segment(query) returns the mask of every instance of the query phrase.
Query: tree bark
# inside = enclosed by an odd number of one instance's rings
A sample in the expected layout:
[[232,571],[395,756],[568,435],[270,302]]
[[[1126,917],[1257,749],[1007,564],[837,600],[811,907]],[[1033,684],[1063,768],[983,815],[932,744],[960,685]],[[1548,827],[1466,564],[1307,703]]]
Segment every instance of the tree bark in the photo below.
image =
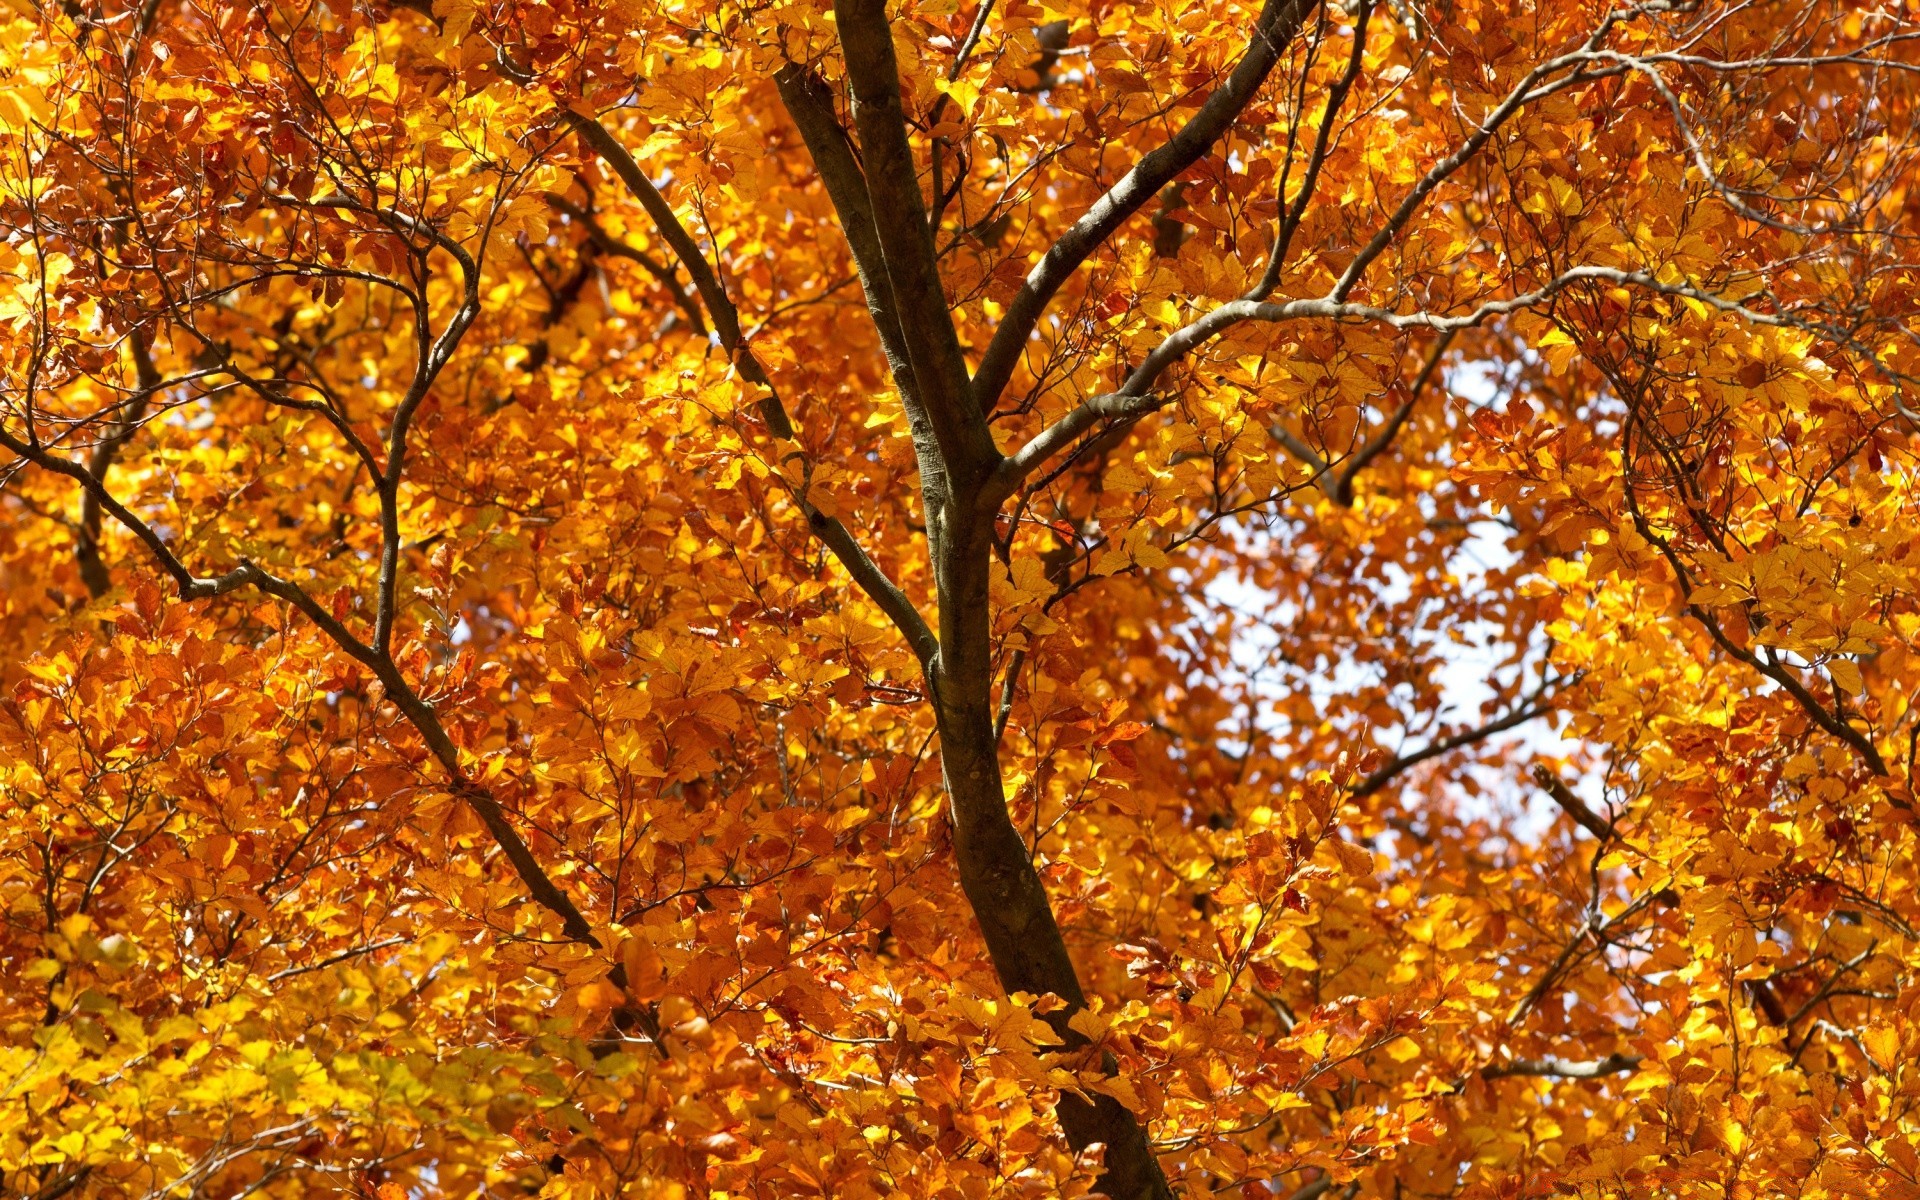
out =
[[[1086,1008],[1085,994],[1027,844],[1012,823],[1004,790],[991,697],[992,672],[988,596],[992,519],[965,510],[949,515],[948,536],[936,555],[941,651],[933,681],[942,766],[950,803],[958,874],[1002,986],[1009,993],[1054,994],[1067,1003],[1045,1017],[1069,1050],[1087,1045],[1087,1039],[1068,1025],[1072,1016]],[[1126,1107],[1110,1096],[1096,1095],[1091,1102],[1063,1092],[1056,1111],[1069,1142],[1077,1151],[1097,1142],[1106,1146],[1105,1170],[1097,1187],[1115,1200],[1164,1200],[1172,1194],[1150,1146],[1147,1130]],[[1103,1055],[1103,1066],[1110,1074],[1116,1067],[1111,1055]]]
[[[1002,985],[1008,992],[1053,993],[1066,1003],[1046,1018],[1068,1047],[1093,1051],[1069,1023],[1087,1002],[1030,849],[1010,819],[1000,766],[994,709],[989,586],[995,511],[1006,494],[1005,465],[986,419],[1048,301],[1074,269],[1159,189],[1207,153],[1253,99],[1317,0],[1265,0],[1242,58],[1192,119],[1140,162],[1051,248],[1033,272],[971,376],[953,324],[906,122],[886,0],[834,0],[835,23],[844,54],[853,130],[841,126],[830,89],[809,69],[790,63],[775,79],[842,222],[866,298],[912,429],[939,610],[936,644],[921,655],[935,711],[959,877]],[[1057,1115],[1074,1150],[1104,1144],[1105,1168],[1097,1187],[1115,1200],[1172,1200],[1143,1123],[1112,1097],[1062,1094]],[[1118,1065],[1108,1053],[1100,1065],[1110,1074]]]

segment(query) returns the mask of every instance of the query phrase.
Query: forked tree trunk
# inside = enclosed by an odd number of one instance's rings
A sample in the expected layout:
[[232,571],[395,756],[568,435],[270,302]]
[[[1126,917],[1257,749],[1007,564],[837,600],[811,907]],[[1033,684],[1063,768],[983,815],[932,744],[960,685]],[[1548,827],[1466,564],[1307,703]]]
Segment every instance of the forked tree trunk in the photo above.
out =
[[[845,57],[853,130],[841,125],[834,90],[808,66],[791,62],[774,77],[840,219],[882,349],[901,396],[918,459],[928,547],[936,577],[940,629],[930,632],[912,604],[860,551],[850,535],[817,512],[808,519],[867,591],[899,624],[922,661],[936,713],[959,875],[1000,981],[1008,992],[1052,993],[1067,1003],[1046,1017],[1071,1050],[1087,1043],[1067,1022],[1085,1007],[1084,992],[1027,845],[1011,822],[1001,776],[993,705],[989,581],[995,512],[1008,493],[1007,466],[986,419],[1050,298],[1083,259],[1118,230],[1132,212],[1209,151],[1251,101],[1318,0],[1265,0],[1241,59],[1190,120],[1136,166],[1053,246],[1023,286],[975,372],[970,372],[952,320],[905,118],[886,0],[834,0],[835,20]],[[1107,1160],[1098,1188],[1116,1200],[1172,1200],[1142,1123],[1113,1097],[1064,1095],[1058,1104],[1059,1119],[1074,1150],[1103,1143]],[[726,303],[696,251],[681,255],[711,305]],[[729,352],[747,362],[751,352],[721,331]],[[611,141],[591,123],[588,136]]]

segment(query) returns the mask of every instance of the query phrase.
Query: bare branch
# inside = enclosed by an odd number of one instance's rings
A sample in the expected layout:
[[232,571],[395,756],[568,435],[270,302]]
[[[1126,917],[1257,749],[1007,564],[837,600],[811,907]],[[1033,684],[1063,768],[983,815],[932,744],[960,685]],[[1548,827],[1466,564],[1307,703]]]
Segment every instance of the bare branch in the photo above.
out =
[[1421,763],[1463,747],[1476,744],[1496,734],[1510,730],[1552,711],[1551,705],[1541,701],[1540,697],[1547,685],[1543,684],[1528,703],[1508,714],[1475,728],[1440,740],[1418,750],[1401,755],[1372,772],[1349,790],[1355,798],[1372,795],[1405,771]]

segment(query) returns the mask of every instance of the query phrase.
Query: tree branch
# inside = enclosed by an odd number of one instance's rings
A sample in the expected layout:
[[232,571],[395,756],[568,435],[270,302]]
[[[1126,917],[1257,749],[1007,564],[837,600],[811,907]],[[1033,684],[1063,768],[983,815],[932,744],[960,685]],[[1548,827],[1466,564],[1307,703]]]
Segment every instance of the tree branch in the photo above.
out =
[[969,489],[991,471],[1000,457],[984,418],[985,409],[972,401],[966,367],[940,276],[902,106],[899,78],[885,0],[836,0],[834,10],[854,102],[853,115],[867,169],[865,174],[875,233],[884,261],[904,348],[912,367],[917,397],[925,409],[948,472]]
[[687,292],[672,268],[607,232],[586,209],[557,194],[549,194],[546,198],[554,208],[580,224],[591,240],[605,253],[635,262],[650,274],[666,289],[693,329],[703,339],[709,335],[700,307]]
[[[652,184],[626,147],[598,121],[567,109],[562,118],[604,160],[637,199],[694,283],[722,346],[745,380],[771,391],[771,383],[764,370],[743,339],[737,311],[705,257],[658,189]],[[795,433],[789,417],[776,396],[770,395],[758,402],[763,420],[778,439],[792,439]]]
[[1352,797],[1361,798],[1374,794],[1399,775],[1419,764],[1458,749],[1478,743],[1496,734],[1509,730],[1552,711],[1551,705],[1539,701],[1547,685],[1543,684],[1528,703],[1512,712],[1478,727],[1440,740],[1416,751],[1399,756],[1372,772],[1349,790]]
[[924,670],[930,670],[938,654],[938,640],[912,602],[869,556],[842,522],[827,516],[801,497],[800,501],[810,528],[834,553],[856,583],[894,623],[909,643]]
[[1408,389],[1407,398],[1368,442],[1337,469],[1310,446],[1277,421],[1270,428],[1269,432],[1286,450],[1315,471],[1313,476],[1329,499],[1344,507],[1351,507],[1354,499],[1354,484],[1357,474],[1390,447],[1409,418],[1425,385],[1436,369],[1442,356],[1455,336],[1455,331],[1450,330],[1441,335],[1422,368]]
[[[718,338],[743,377],[767,390],[759,408],[770,430],[781,440],[793,440],[796,431],[770,379],[742,337],[737,310],[689,234],[626,148],[598,122],[569,111],[565,118],[635,194],[692,279],[712,320]],[[924,667],[934,660],[938,642],[913,603],[869,556],[843,522],[820,511],[809,502],[801,489],[794,494],[811,530],[829,548],[861,589],[886,613],[907,640]]]
[[972,394],[979,412],[989,411],[1010,380],[1029,338],[1053,296],[1085,259],[1101,246],[1131,215],[1165,185],[1204,156],[1248,106],[1318,0],[1266,0],[1244,54],[1223,85],[1209,96],[1195,115],[1166,142],[1147,154],[1052,245],[1028,274],[984,352],[972,382]]
[[386,651],[357,637],[310,593],[296,583],[273,575],[248,560],[218,577],[195,577],[151,526],[125,507],[86,469],[43,448],[27,444],[0,427],[0,445],[41,468],[75,480],[146,546],[163,571],[174,580],[182,600],[209,598],[251,586],[292,605],[324,632],[341,650],[370,669],[449,775],[451,790],[468,802],[497,842],[534,899],[559,916],[569,937],[597,945],[590,922],[546,873],[491,793],[468,780],[460,765],[458,752],[432,708],[417,695]]
[[1407,398],[1377,434],[1352,457],[1339,472],[1332,498],[1344,507],[1351,507],[1354,497],[1354,482],[1357,475],[1392,445],[1411,414],[1424,388],[1437,369],[1442,358],[1456,335],[1456,331],[1448,330],[1439,337],[1420,371],[1408,389]]
[[1531,770],[1532,778],[1567,815],[1604,845],[1618,835],[1611,821],[1602,818],[1567,786],[1553,771],[1543,764],[1535,764]]
[[[1363,68],[1367,33],[1375,6],[1372,0],[1360,0],[1348,63],[1341,77],[1329,88],[1327,100],[1308,159],[1305,177],[1294,201],[1285,208],[1276,231],[1274,245],[1260,280],[1243,298],[1253,300],[1265,300],[1276,287],[1294,238],[1316,191],[1318,180],[1330,148],[1334,121]],[[1288,155],[1279,186],[1279,202],[1286,205],[1285,188],[1290,172],[1294,133],[1290,130],[1288,140]]]
[[[153,397],[163,388],[164,382],[153,361],[146,332],[136,329],[129,337],[129,353],[134,363],[136,391],[121,407],[121,414],[108,433],[94,448],[86,469],[94,480],[103,484],[119,451],[137,430]],[[111,589],[111,576],[100,553],[99,543],[103,513],[95,490],[83,489],[75,552],[83,582],[94,600],[103,596]]]
[[1154,395],[1128,395],[1124,393],[1107,393],[1089,399],[1035,436],[1017,451],[1001,460],[990,483],[981,493],[980,504],[989,512],[1014,491],[1036,469],[1102,420],[1123,421],[1136,419],[1164,406],[1169,399]]
[[264,982],[269,984],[276,983],[284,979],[322,970],[347,960],[396,946],[410,943],[413,939],[409,937],[393,937],[381,941],[344,950],[318,962],[284,969],[267,976]]
[[1518,1059],[1506,1064],[1488,1066],[1481,1073],[1484,1078],[1491,1079],[1515,1077],[1548,1077],[1572,1079],[1590,1079],[1635,1071],[1643,1060],[1642,1056],[1614,1053],[1598,1060],[1580,1061],[1557,1058],[1531,1059]]
[[784,104],[806,146],[841,225],[874,324],[897,385],[908,402],[910,419],[916,416],[917,390],[881,245],[865,175],[846,131],[836,116],[832,94],[825,81],[815,73],[789,62],[773,76]]

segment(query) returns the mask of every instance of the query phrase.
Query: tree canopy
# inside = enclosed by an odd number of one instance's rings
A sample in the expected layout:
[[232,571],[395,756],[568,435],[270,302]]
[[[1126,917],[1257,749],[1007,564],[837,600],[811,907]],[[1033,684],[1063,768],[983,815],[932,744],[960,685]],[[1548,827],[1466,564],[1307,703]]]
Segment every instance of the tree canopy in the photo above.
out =
[[1920,745],[1920,248],[1920,5],[1913,0],[753,0],[10,0],[0,36],[0,1193],[39,1200],[512,1197],[1163,1198],[1920,1197],[1920,902],[1913,772]]

